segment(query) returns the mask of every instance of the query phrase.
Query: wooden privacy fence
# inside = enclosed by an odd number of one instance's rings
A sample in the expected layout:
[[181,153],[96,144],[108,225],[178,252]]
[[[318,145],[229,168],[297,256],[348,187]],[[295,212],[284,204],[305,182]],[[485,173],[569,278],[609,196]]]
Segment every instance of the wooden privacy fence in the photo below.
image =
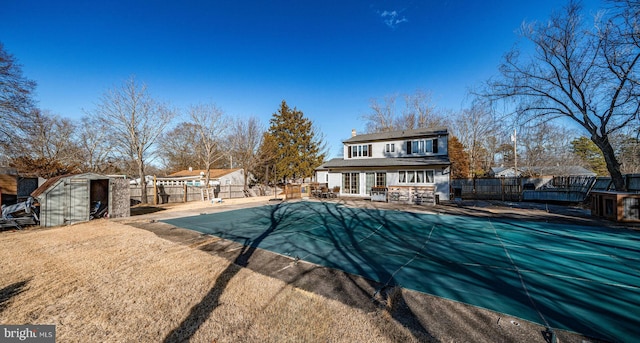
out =
[[[202,194],[201,187],[197,187],[182,185],[159,185],[157,188],[157,203],[179,203],[202,200]],[[218,198],[226,199],[237,198],[242,198],[246,196],[243,185],[221,185],[216,189],[214,189],[213,195]],[[137,203],[141,201],[141,186],[137,185],[132,185],[130,191],[132,203]],[[154,202],[154,187],[151,185],[147,187],[147,202],[153,204]]]
[[534,190],[525,190],[523,193],[523,200],[528,201],[541,201],[564,202],[578,203],[586,200],[596,181],[596,177],[592,176],[556,176],[549,182]]
[[286,200],[287,199],[299,199],[302,197],[301,186],[302,185],[296,184],[286,184],[284,191]]
[[634,192],[640,192],[640,174],[628,174],[626,175],[625,176],[625,180],[628,190]]
[[518,201],[522,200],[522,192],[525,186],[535,189],[552,180],[552,177],[542,178],[514,178],[505,177],[503,178],[492,178],[480,179],[476,178],[468,179],[452,179],[451,183],[453,198],[489,200],[514,201]]
[[[550,177],[527,178],[519,178],[513,177],[507,178],[467,179],[451,179],[452,198],[487,200],[518,201],[542,201],[565,202],[582,202],[588,199],[590,192],[613,190],[612,182],[610,177],[577,176],[548,176]],[[640,192],[640,174],[628,174],[624,176],[628,192]]]

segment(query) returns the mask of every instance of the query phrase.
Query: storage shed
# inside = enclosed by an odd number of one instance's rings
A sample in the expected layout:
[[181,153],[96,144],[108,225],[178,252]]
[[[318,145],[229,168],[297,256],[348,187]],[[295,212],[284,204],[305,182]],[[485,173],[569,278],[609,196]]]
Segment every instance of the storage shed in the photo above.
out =
[[592,198],[591,205],[591,215],[603,218],[620,222],[640,222],[640,193],[635,193],[611,191],[594,191],[590,193]]
[[104,208],[109,218],[128,217],[130,213],[129,209],[130,199],[129,182],[125,179],[117,179],[93,173],[58,176],[48,180],[30,194],[39,201],[40,207],[40,225],[47,227],[71,224],[91,220],[93,212],[99,207]]

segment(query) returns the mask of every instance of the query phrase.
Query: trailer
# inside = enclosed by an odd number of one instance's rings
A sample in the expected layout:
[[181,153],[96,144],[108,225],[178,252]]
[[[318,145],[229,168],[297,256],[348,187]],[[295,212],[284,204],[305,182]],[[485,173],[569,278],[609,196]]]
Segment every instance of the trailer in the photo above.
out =
[[34,225],[39,225],[38,207],[36,206],[34,198],[30,197],[25,201],[12,205],[2,205],[2,217],[0,220],[0,228],[14,228],[21,229],[25,226]]

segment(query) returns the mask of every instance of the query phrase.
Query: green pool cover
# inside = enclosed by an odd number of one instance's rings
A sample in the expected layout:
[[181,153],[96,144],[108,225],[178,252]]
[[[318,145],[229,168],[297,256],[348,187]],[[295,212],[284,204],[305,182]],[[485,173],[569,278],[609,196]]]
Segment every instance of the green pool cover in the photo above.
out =
[[640,232],[583,226],[445,215],[411,213],[399,211],[352,208],[335,203],[301,201],[167,220],[171,225],[194,230],[362,276],[380,282],[395,285],[489,309],[555,328],[568,330],[612,341],[633,341],[640,336]]

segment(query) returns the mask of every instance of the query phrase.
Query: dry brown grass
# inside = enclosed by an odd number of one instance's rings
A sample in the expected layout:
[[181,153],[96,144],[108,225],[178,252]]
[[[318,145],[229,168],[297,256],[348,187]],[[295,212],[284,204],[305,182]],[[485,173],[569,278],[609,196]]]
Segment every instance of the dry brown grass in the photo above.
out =
[[290,286],[280,281],[231,264],[226,260],[188,246],[166,241],[149,232],[105,220],[99,220],[75,226],[0,233],[0,324],[56,324],[58,342],[159,342],[169,337],[176,342],[188,338],[195,342],[380,342],[416,339],[401,325],[384,315],[384,311],[368,313]]

